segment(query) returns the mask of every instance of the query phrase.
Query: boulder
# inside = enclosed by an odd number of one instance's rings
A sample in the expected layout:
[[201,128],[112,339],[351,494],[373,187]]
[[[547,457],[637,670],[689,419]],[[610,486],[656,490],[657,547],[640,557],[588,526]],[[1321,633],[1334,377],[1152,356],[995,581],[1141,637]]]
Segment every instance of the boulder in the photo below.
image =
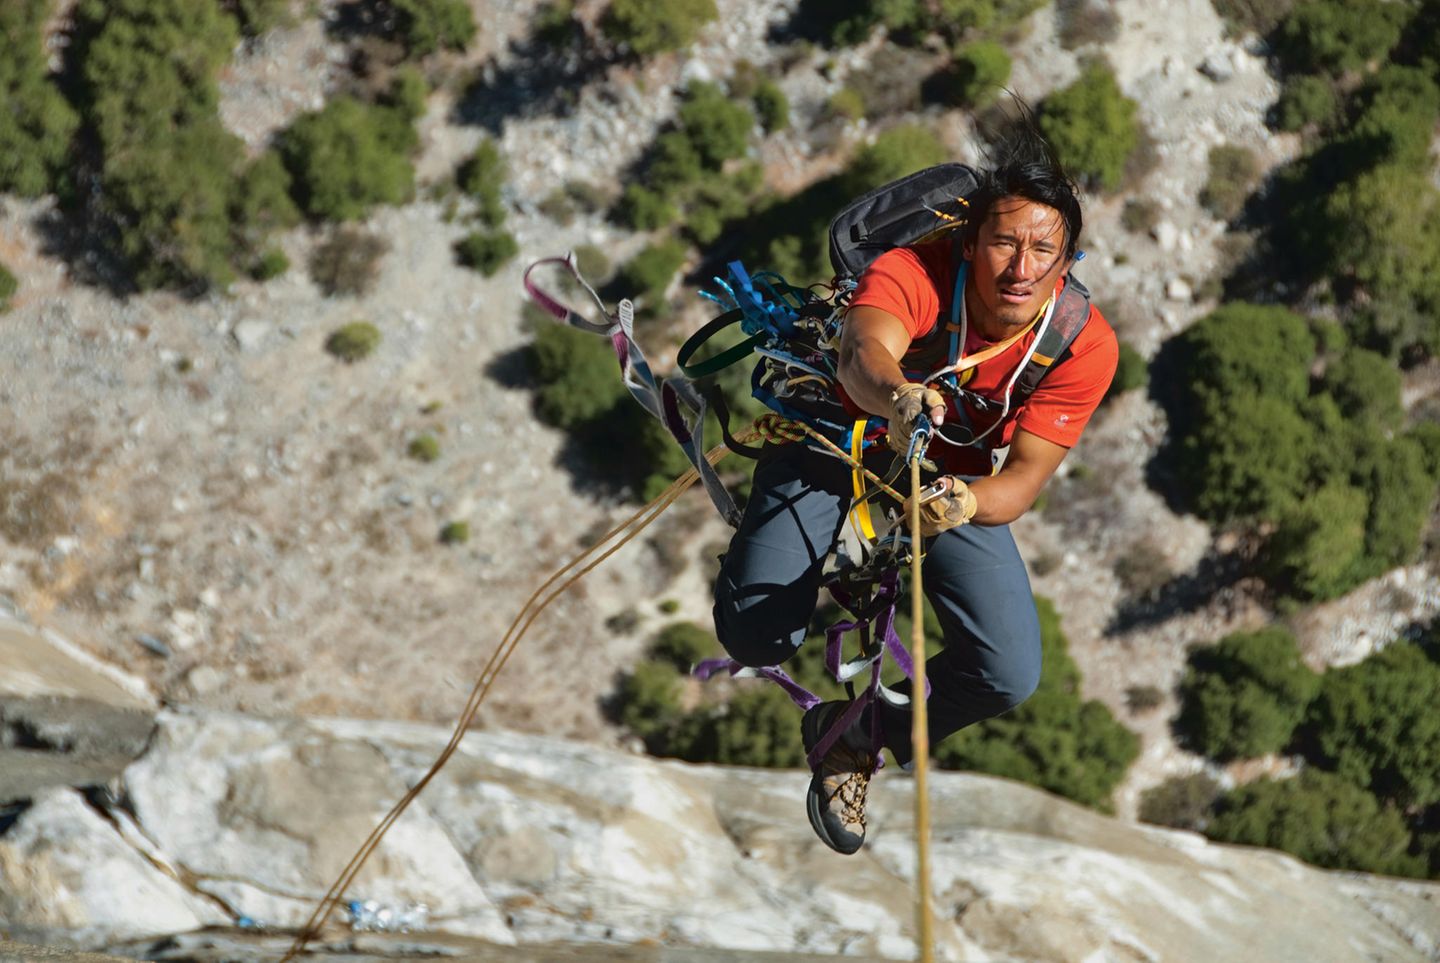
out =
[[105,940],[137,938],[185,931],[224,921],[224,915],[156,867],[124,840],[117,830],[74,790],[54,788],[41,791],[0,840],[0,919],[18,935],[37,934],[49,940],[84,945]]

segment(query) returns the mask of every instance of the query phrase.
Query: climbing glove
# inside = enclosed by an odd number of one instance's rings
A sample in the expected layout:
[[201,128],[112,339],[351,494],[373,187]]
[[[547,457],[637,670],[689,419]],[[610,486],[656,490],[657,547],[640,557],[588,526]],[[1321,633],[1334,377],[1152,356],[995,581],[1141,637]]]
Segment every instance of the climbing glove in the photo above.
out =
[[890,409],[887,414],[888,424],[886,437],[888,446],[902,456],[907,455],[917,419],[923,414],[927,414],[935,407],[944,407],[945,399],[938,391],[920,383],[906,383],[895,389],[890,398]]
[[[929,537],[967,523],[977,511],[976,497],[964,481],[956,476],[944,476],[940,481],[948,484],[948,489],[933,498],[925,499],[923,491],[920,509],[921,532],[923,536]],[[905,519],[910,519],[912,497],[905,502]]]

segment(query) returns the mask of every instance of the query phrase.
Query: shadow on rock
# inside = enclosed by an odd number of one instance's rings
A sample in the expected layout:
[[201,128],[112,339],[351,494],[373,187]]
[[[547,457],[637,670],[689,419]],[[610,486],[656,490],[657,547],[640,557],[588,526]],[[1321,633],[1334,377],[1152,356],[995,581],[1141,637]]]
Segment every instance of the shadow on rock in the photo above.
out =
[[475,80],[459,99],[451,117],[454,122],[483,128],[498,137],[506,120],[522,120],[545,116],[563,119],[574,114],[582,90],[615,62],[613,58],[599,53],[585,51],[586,42],[577,25],[565,28],[573,32],[564,37],[554,37],[554,29],[539,36],[509,42],[509,61],[502,65],[493,59],[484,64]]
[[1193,613],[1218,601],[1223,604],[1251,594],[1255,562],[1255,547],[1247,543],[1226,551],[1213,549],[1190,571],[1176,576],[1151,591],[1122,602],[1105,630],[1108,634],[1150,627],[1180,615]]

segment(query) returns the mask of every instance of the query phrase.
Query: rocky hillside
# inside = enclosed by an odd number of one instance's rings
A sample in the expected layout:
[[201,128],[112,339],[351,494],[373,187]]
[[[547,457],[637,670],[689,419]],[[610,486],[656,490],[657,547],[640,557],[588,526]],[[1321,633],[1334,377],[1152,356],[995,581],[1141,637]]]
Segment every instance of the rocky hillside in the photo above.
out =
[[[904,774],[881,773],[872,796],[872,840],[857,858],[838,857],[817,841],[802,815],[805,774],[669,764],[576,742],[489,728],[471,733],[452,762],[389,833],[347,896],[398,912],[425,912],[409,937],[345,934],[337,918],[323,941],[339,950],[380,956],[441,953],[505,960],[498,947],[619,944],[908,959],[914,955],[912,783]],[[33,629],[7,620],[0,686],[6,739],[3,794],[27,800],[6,815],[0,839],[0,926],[14,939],[96,947],[146,958],[201,959],[274,955],[286,941],[264,930],[298,926],[378,818],[428,766],[448,736],[437,726],[330,719],[284,720],[199,709],[154,711],[117,694],[115,673],[81,664]],[[1214,845],[1193,834],[1135,826],[1001,779],[940,773],[931,786],[937,957],[950,960],[1426,960],[1440,952],[1440,886],[1317,871],[1275,853]],[[41,664],[65,665],[68,688],[33,681]],[[599,948],[562,958],[611,959]],[[229,930],[243,921],[260,935]]]

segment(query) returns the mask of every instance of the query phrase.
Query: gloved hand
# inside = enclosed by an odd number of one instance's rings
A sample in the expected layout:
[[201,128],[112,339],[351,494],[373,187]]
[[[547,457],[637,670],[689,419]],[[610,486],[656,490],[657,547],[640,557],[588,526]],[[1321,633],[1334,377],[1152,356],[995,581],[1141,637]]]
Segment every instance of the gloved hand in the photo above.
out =
[[894,390],[890,399],[890,409],[887,414],[888,424],[886,436],[888,446],[902,456],[907,455],[917,419],[923,414],[930,415],[935,408],[945,409],[945,398],[936,390],[920,383],[907,383]]
[[[921,492],[920,518],[922,535],[928,537],[969,522],[977,510],[976,497],[963,480],[954,476],[943,476],[937,484],[944,484],[948,486],[944,492],[932,498],[925,499],[925,492]],[[906,500],[904,508],[906,524],[911,515],[912,496]]]

